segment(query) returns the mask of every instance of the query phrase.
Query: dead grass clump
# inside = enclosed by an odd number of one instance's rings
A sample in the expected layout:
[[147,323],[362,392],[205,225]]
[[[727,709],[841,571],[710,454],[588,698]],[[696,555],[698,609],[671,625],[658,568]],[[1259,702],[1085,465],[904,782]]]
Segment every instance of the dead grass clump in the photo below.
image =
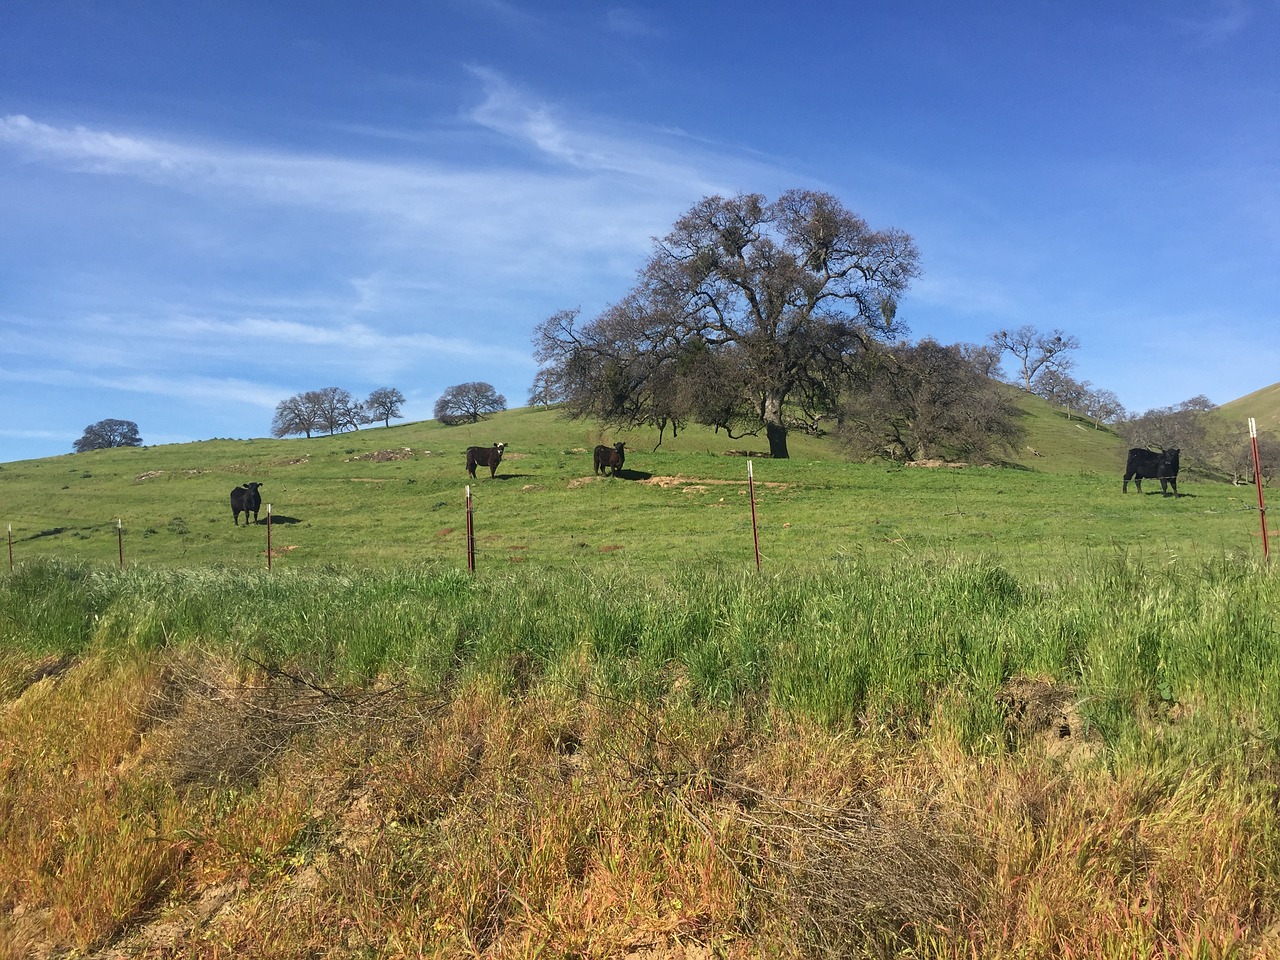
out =
[[700,826],[738,876],[744,900],[744,913],[767,940],[778,938],[792,941],[802,955],[837,958],[898,955],[941,930],[954,929],[980,905],[984,887],[977,865],[982,860],[971,839],[950,828],[924,807],[876,801],[871,791],[861,797],[827,802],[760,790],[750,784],[703,773],[679,780],[703,785],[701,790],[678,791],[667,778],[669,800]]
[[342,689],[323,686],[314,679],[251,661],[244,666],[206,655],[194,669],[172,668],[168,681],[152,699],[147,713],[168,720],[160,736],[155,760],[163,778],[179,788],[253,787],[295,741],[302,737],[365,726],[399,715],[403,688]]
[[914,945],[918,934],[952,926],[979,903],[980,885],[970,865],[974,862],[970,843],[921,811],[909,813],[862,807],[803,804],[767,797],[749,813],[739,813],[753,842],[738,853],[757,896],[766,904],[774,904],[791,919],[808,950],[821,956],[893,955]]

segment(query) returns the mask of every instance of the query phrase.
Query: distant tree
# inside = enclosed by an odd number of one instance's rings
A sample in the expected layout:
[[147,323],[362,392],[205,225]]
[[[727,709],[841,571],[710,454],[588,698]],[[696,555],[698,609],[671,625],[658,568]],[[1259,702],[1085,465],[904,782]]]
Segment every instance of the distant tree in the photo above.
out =
[[384,387],[373,390],[364,403],[364,408],[370,422],[383,421],[385,426],[389,426],[389,419],[402,417],[401,407],[405,402],[405,398],[399,389],[388,387]]
[[1083,409],[1085,414],[1093,420],[1097,430],[1104,423],[1111,423],[1125,418],[1126,412],[1118,396],[1112,391],[1104,389],[1090,390],[1085,396]]
[[[1220,458],[1221,465],[1233,484],[1255,481],[1252,443],[1237,426],[1228,428],[1224,425],[1219,437],[1221,451]],[[1280,435],[1269,431],[1259,430],[1257,440],[1260,465],[1265,484],[1280,465]]]
[[1018,379],[1025,390],[1033,392],[1032,383],[1039,372],[1047,368],[1062,371],[1070,369],[1074,364],[1072,358],[1065,356],[1066,351],[1078,349],[1080,345],[1075,336],[1064,336],[1061,330],[1055,329],[1045,335],[1029,324],[1012,331],[1002,330],[991,335],[990,342],[1002,355],[1006,352],[1011,353],[1018,362]]
[[434,417],[445,425],[456,425],[464,423],[475,423],[493,413],[506,410],[507,406],[505,397],[497,392],[491,384],[484,382],[469,382],[448,387],[442,394],[434,406]]
[[362,405],[355,400],[349,391],[338,387],[327,387],[317,391],[317,424],[331,435],[351,429],[358,430],[360,424],[369,422]]
[[273,436],[280,437],[303,434],[309,438],[316,432],[325,431],[330,435],[350,429],[358,429],[360,424],[372,422],[364,405],[356,402],[348,390],[336,387],[329,387],[318,390],[311,390],[296,394],[277,405],[271,431]]
[[104,419],[86,427],[82,436],[73,443],[74,452],[81,452],[118,447],[140,446],[142,442],[138,432],[138,425],[132,421],[116,419]]
[[956,345],[965,360],[981,375],[994,379],[1002,379],[1000,364],[1003,350],[991,344],[960,343]]
[[555,384],[546,371],[539,371],[535,376],[528,393],[528,399],[530,406],[540,407],[547,409],[560,400]]
[[865,356],[862,373],[845,396],[840,413],[838,434],[853,456],[874,456],[903,461],[942,457],[987,462],[999,451],[1014,451],[1024,431],[1017,423],[1018,410],[1007,395],[1008,388],[980,373],[965,359],[959,346],[944,346],[929,338],[914,345],[903,343]]
[[320,398],[319,391],[309,391],[291,396],[277,405],[271,429],[272,436],[280,438],[293,435],[303,434],[310,439],[314,431],[320,430]]
[[1061,369],[1054,367],[1043,367],[1032,382],[1032,392],[1048,401],[1064,408],[1067,414],[1067,419],[1071,420],[1074,412],[1082,412],[1091,387],[1088,381],[1077,381]]
[[535,332],[535,355],[562,397],[569,416],[590,416],[616,424],[677,425],[683,417],[738,435],[764,429],[772,458],[788,457],[787,434],[796,407],[809,424],[822,406],[830,410],[868,346],[902,332],[895,321],[898,302],[919,270],[919,255],[911,236],[897,229],[875,230],[828,193],[791,189],[772,201],[758,194],[704,197],[679,219],[665,237],[657,240],[631,291],[588,323],[577,325],[577,310],[560,311],[549,318]]

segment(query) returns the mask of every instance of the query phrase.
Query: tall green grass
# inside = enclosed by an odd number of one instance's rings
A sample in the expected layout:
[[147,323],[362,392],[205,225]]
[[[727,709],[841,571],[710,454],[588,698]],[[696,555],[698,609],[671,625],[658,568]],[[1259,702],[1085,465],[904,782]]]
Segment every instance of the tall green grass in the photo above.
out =
[[598,688],[611,696],[725,706],[757,702],[815,719],[833,729],[873,728],[910,733],[945,719],[974,750],[997,749],[1002,742],[1001,688],[1015,678],[1046,678],[1070,687],[1095,731],[1118,750],[1190,750],[1213,758],[1235,749],[1275,748],[1280,728],[1280,580],[1254,563],[1222,559],[1196,567],[1156,565],[1114,556],[1096,559],[1056,578],[1014,573],[991,558],[909,557],[892,566],[857,558],[782,576],[711,567],[673,569],[669,576],[631,574],[606,568],[529,570],[472,576],[449,567],[425,566],[367,573],[309,570],[269,574],[211,568],[122,571],[49,561],[25,564],[0,580],[0,648],[34,654],[135,653],[182,645],[203,647],[334,682],[404,681],[431,691],[480,676],[514,691],[535,682]]

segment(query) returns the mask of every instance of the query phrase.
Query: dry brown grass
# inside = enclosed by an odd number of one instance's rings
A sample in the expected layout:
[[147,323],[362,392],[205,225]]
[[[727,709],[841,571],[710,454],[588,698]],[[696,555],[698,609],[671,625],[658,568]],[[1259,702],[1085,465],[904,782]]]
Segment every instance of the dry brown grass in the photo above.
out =
[[[1054,758],[1033,732],[1018,733],[1017,749],[996,758],[973,757],[942,733],[910,743],[873,734],[843,737],[745,704],[734,710],[693,709],[674,689],[668,704],[643,707],[534,684],[516,693],[472,683],[440,703],[394,685],[339,690],[286,670],[189,653],[158,661],[7,664],[0,728],[0,957],[53,956],[68,950],[106,957],[630,957],[640,960],[723,957],[1050,957],[1263,956],[1275,943],[1280,848],[1274,794],[1219,774],[1177,778],[1111,772],[1101,763]],[[1034,686],[1005,694],[1023,703],[1019,723],[1041,710],[1055,722],[1070,697]]]

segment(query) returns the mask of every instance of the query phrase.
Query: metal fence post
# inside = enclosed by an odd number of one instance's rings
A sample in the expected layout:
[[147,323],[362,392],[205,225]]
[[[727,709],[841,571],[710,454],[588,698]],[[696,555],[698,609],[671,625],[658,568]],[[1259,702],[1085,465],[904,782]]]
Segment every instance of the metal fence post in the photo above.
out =
[[474,531],[471,487],[467,484],[465,491],[466,533],[468,571],[475,572],[475,554]]
[[1260,520],[1264,562],[1269,562],[1269,539],[1266,518],[1266,510],[1264,500],[1262,482],[1262,474],[1258,446],[1256,422],[1254,418],[1248,418],[1248,424],[1250,433],[1252,454]]
[[750,498],[756,568],[759,573],[761,568],[761,560],[758,533],[758,527],[754,489],[752,461],[748,460],[747,467],[749,490],[749,500]]

